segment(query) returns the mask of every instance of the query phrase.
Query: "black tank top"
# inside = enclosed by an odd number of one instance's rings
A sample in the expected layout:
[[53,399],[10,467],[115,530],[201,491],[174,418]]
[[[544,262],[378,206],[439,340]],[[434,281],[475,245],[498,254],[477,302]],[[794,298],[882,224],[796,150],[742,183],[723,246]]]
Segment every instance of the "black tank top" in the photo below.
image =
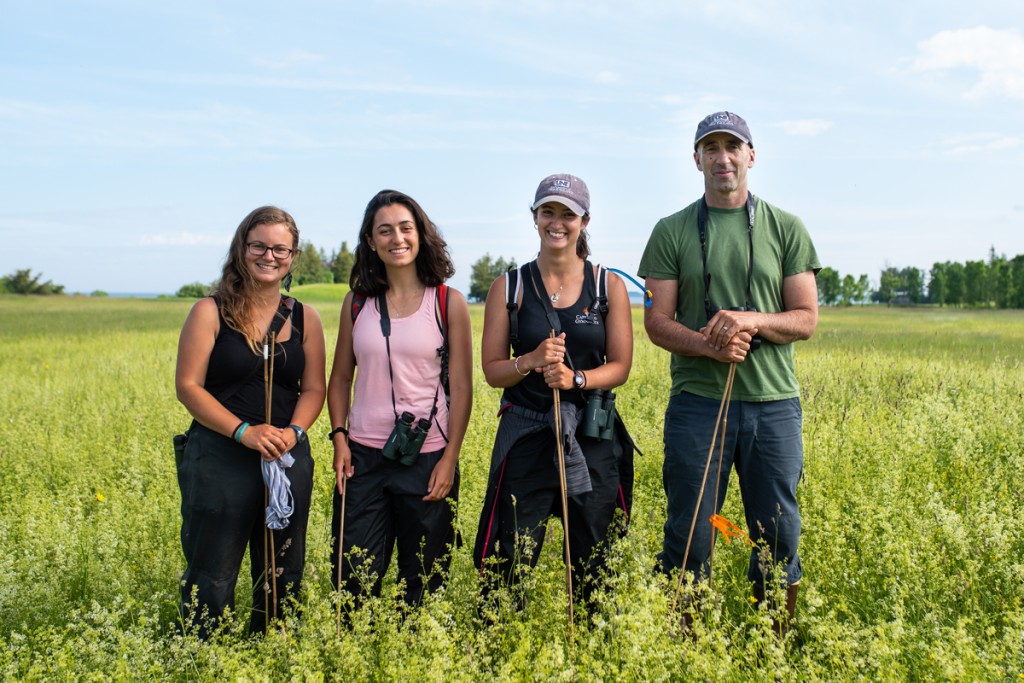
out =
[[[210,358],[204,387],[215,397],[244,378],[244,382],[222,403],[242,420],[255,424],[266,423],[262,356],[254,353],[244,335],[230,328],[225,321],[218,306],[220,328]],[[292,314],[292,329],[288,341],[275,344],[273,384],[271,402],[272,406],[271,425],[284,428],[290,423],[298,398],[305,360],[302,344],[303,306],[296,301]]]
[[[566,349],[575,369],[586,371],[604,364],[606,351],[606,337],[605,322],[598,310],[594,269],[590,261],[585,261],[583,285],[580,297],[571,307],[554,309],[558,316],[562,331],[566,333]],[[551,329],[547,319],[544,302],[540,298],[546,294],[536,290],[530,270],[537,266],[534,260],[521,271],[523,299],[518,311],[519,343],[512,348],[515,357],[533,351],[544,339],[549,337]],[[503,401],[541,412],[547,411],[553,404],[553,392],[545,383],[540,373],[532,372],[520,382],[504,390]],[[579,390],[562,390],[560,399],[581,406],[585,405],[585,398]]]

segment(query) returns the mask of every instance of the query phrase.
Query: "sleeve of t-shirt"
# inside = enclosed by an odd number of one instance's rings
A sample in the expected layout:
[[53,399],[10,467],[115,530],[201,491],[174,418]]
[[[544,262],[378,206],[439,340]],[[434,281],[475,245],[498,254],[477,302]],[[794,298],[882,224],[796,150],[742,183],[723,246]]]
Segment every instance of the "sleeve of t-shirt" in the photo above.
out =
[[821,270],[821,265],[812,240],[801,219],[793,215],[793,221],[790,227],[788,243],[784,259],[784,268],[783,273],[785,277],[812,270],[815,275]]
[[640,277],[667,280],[678,280],[679,247],[676,236],[664,219],[656,224],[647,243],[640,262],[638,273]]

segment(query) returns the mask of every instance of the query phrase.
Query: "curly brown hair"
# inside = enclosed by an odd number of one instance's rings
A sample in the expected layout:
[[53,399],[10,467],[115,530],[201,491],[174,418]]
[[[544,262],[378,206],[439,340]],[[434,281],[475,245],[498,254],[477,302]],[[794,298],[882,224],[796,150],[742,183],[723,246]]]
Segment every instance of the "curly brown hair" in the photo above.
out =
[[275,206],[262,206],[252,211],[241,221],[231,241],[219,284],[213,293],[221,314],[228,327],[244,335],[255,354],[261,352],[261,332],[255,322],[253,312],[256,282],[246,264],[246,243],[249,233],[257,226],[267,224],[283,224],[287,226],[293,238],[292,247],[298,257],[299,232],[293,217],[287,212]]
[[382,260],[370,247],[372,233],[376,212],[383,207],[398,204],[405,206],[413,216],[419,238],[419,250],[415,262],[418,279],[426,286],[438,286],[454,275],[455,271],[447,245],[436,225],[430,219],[422,208],[414,199],[399,191],[385,189],[377,193],[366,206],[355,252],[353,266],[350,277],[350,288],[356,294],[367,297],[376,296],[389,290],[386,270]]

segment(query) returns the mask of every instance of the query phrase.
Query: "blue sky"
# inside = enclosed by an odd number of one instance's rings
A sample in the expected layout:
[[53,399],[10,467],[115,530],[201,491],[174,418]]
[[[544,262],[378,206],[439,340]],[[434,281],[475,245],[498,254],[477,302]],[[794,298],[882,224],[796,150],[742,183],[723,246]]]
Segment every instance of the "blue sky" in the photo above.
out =
[[734,110],[749,121],[758,157],[750,176],[753,193],[804,218],[825,265],[877,281],[880,269],[986,258],[990,247],[1009,256],[1024,253],[1024,10],[1021,2],[820,2],[639,0],[521,1],[196,2],[4,0],[0,58],[0,275],[28,267],[72,291],[173,292],[182,284],[217,278],[230,235],[243,216],[259,204],[277,204],[294,214],[304,238],[329,251],[354,238],[367,200],[385,186],[405,191],[420,201],[448,239],[458,270],[452,285],[466,290],[471,264],[484,253],[527,261],[538,247],[527,208],[541,177],[567,171],[586,179],[592,194],[591,240],[596,260],[634,273],[653,223],[698,198],[703,185],[692,159],[692,137],[699,118],[718,109]]

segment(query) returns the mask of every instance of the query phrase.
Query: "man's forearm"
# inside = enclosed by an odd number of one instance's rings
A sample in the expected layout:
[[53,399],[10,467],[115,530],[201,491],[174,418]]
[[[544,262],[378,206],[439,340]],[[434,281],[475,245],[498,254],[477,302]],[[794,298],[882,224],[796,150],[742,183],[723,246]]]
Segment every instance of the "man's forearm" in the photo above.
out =
[[686,356],[699,356],[706,355],[707,345],[702,335],[674,320],[662,315],[648,317],[645,321],[645,328],[651,340],[654,344],[675,354]]

